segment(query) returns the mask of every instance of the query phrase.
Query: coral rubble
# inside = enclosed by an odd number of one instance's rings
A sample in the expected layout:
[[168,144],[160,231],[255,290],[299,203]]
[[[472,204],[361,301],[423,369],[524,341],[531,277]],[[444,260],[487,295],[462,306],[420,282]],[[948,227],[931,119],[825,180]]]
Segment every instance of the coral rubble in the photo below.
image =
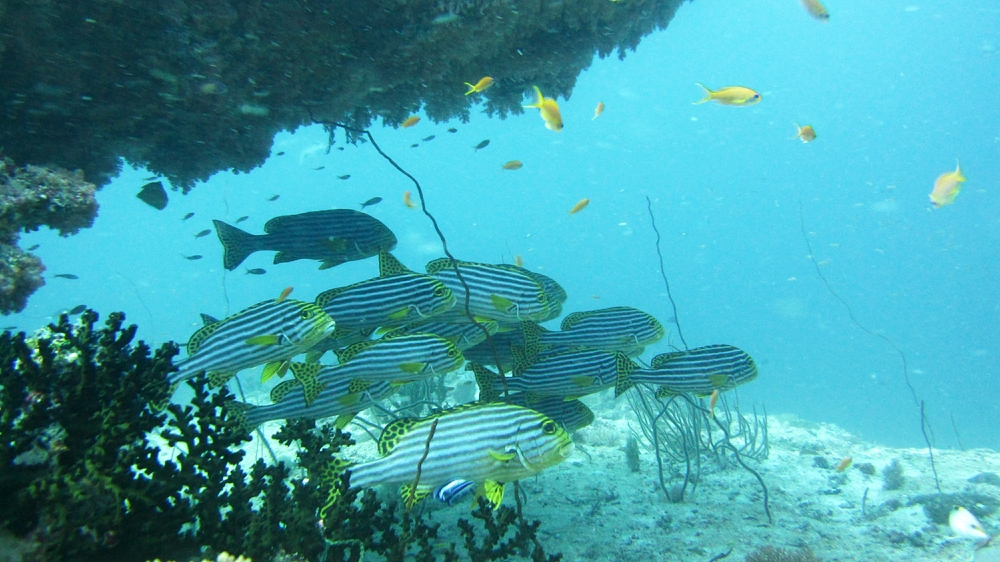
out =
[[[595,53],[602,57],[635,48],[643,36],[668,24],[682,0],[489,1],[415,0],[330,1],[317,3],[184,0],[123,5],[112,0],[83,0],[76,2],[0,2],[0,145],[18,162],[84,170],[87,178],[101,186],[120,169],[121,158],[164,175],[184,189],[220,170],[249,171],[267,158],[274,134],[309,122],[309,109],[319,118],[364,127],[377,115],[396,125],[421,106],[433,120],[467,118],[471,105],[484,98],[489,114],[521,113],[522,94],[537,83],[547,95],[569,96],[579,73],[590,65]],[[465,96],[465,83],[488,75],[495,79],[495,86],[479,96]]]
[[37,230],[44,225],[57,230],[63,236],[74,234],[80,229],[91,226],[97,213],[97,204],[94,196],[95,186],[85,180],[80,172],[73,173],[31,165],[17,167],[8,159],[0,159],[0,314],[23,311],[28,297],[44,283],[41,274],[45,269],[38,257],[17,247],[19,233]]

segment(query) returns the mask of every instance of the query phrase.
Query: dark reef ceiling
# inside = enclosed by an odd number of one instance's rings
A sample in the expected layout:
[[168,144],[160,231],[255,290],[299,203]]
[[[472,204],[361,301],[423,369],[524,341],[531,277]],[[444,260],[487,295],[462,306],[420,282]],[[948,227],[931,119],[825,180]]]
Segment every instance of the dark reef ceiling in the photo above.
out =
[[682,0],[301,0],[297,1],[209,0],[0,0],[0,148],[14,163],[83,170],[87,180],[102,186],[118,172],[122,158],[165,176],[185,190],[221,170],[249,171],[265,161],[275,134],[309,122],[310,111],[318,119],[367,126],[376,116],[397,124],[421,107],[433,120],[466,119],[477,96],[464,97],[464,82],[492,75],[497,84],[483,95],[488,114],[520,113],[523,94],[535,83],[550,97],[569,97],[578,75],[595,57],[634,49],[644,35],[667,25]]

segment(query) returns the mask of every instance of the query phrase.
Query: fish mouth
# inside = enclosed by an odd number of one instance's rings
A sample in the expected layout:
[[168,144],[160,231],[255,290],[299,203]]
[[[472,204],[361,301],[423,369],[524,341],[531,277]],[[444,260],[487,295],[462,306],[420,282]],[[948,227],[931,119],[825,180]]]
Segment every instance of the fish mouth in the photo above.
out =
[[571,441],[564,445],[559,448],[558,453],[562,459],[568,458],[571,455],[575,448],[575,444]]

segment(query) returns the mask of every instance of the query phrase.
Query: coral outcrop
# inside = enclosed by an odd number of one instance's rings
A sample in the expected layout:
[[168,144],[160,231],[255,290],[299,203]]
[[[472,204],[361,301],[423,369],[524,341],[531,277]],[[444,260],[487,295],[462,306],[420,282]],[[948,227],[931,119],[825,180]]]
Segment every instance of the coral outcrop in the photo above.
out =
[[[0,7],[0,144],[16,162],[83,170],[88,179],[101,186],[117,173],[123,159],[163,175],[185,190],[219,170],[249,171],[267,158],[274,134],[309,122],[309,110],[319,119],[365,127],[376,115],[397,124],[422,106],[432,119],[467,118],[471,105],[483,99],[490,114],[520,113],[523,94],[535,83],[550,97],[570,95],[578,75],[594,58],[635,48],[643,36],[668,24],[682,0],[576,0],[458,0],[279,2],[249,2],[230,0],[182,0],[124,3],[114,0],[82,0],[74,2],[4,1]],[[475,82],[488,74],[496,84],[479,96],[465,96],[465,81]]]
[[80,171],[74,173],[32,165],[17,167],[10,159],[0,159],[0,313],[6,314],[23,310],[30,295],[45,283],[41,276],[45,268],[38,257],[17,247],[17,241],[21,232],[35,231],[42,226],[49,226],[65,236],[76,233],[79,229],[91,226],[97,213],[94,184],[87,182]]

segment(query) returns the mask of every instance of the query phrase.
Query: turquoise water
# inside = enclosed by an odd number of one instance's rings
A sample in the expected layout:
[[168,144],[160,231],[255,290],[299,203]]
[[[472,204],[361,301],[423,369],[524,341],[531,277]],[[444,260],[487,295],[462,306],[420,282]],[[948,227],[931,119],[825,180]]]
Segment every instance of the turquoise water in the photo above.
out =
[[[861,330],[817,276],[803,237],[800,216],[822,273],[865,327],[890,339],[907,357],[910,380],[926,407],[936,446],[997,447],[1000,383],[995,357],[1000,346],[998,314],[1000,133],[995,109],[1000,73],[1000,8],[990,2],[829,2],[830,23],[814,22],[795,1],[747,2],[700,0],[682,6],[668,30],[648,36],[625,60],[598,60],[580,78],[569,100],[559,99],[566,128],[560,134],[547,130],[534,110],[500,121],[475,112],[469,124],[423,121],[411,129],[371,128],[381,147],[420,181],[456,257],[509,264],[519,254],[526,266],[556,278],[570,293],[565,312],[627,304],[650,312],[665,323],[673,314],[660,277],[645,197],[651,197],[680,324],[689,346],[728,343],[747,350],[761,367],[758,380],[740,389],[742,399],[818,421],[828,421],[887,445],[922,446],[918,410],[904,380],[901,358],[886,342]],[[79,281],[50,278],[24,311],[3,321],[22,329],[36,329],[60,311],[85,303],[104,314],[123,309],[149,342],[185,341],[200,323],[199,312],[223,317],[294,286],[294,297],[310,301],[318,292],[378,275],[374,259],[322,271],[305,261],[273,266],[271,252],[256,253],[243,266],[266,268],[263,277],[223,271],[217,237],[193,238],[215,220],[251,216],[239,226],[257,234],[271,216],[356,205],[377,195],[385,201],[366,210],[389,226],[400,240],[395,255],[416,271],[443,252],[427,217],[402,205],[402,193],[415,187],[365,143],[327,152],[326,134],[316,126],[277,136],[272,157],[263,167],[245,175],[219,174],[186,196],[173,192],[166,211],[155,211],[134,197],[148,172],[129,169],[97,195],[101,208],[95,227],[65,240],[48,231],[22,236],[22,248],[36,244],[49,273],[75,273]],[[764,95],[752,108],[691,104],[703,95],[695,83],[750,86]],[[969,180],[955,204],[934,211],[927,196],[937,175],[953,169],[958,158]],[[819,139],[806,145],[794,139],[794,122],[814,125]],[[584,196],[591,206],[572,217],[567,211]],[[513,158],[525,163],[519,171],[500,171]],[[591,121],[598,100],[608,105],[604,115]],[[669,350],[666,340],[646,351],[648,356]],[[477,153],[472,147],[485,138],[492,144]],[[674,328],[669,342],[681,344]]]

